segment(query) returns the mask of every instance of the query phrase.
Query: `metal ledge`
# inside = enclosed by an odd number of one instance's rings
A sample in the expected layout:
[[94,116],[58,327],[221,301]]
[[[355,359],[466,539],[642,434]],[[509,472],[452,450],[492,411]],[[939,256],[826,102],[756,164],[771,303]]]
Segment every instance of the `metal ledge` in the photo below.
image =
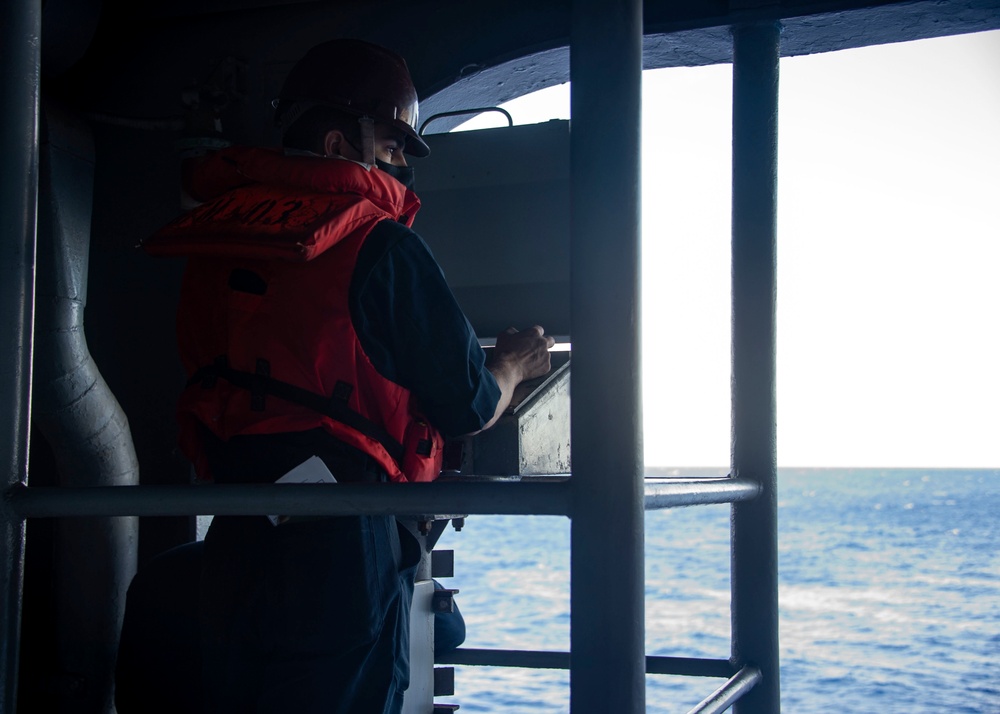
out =
[[[157,485],[70,488],[13,486],[6,493],[7,506],[17,518],[89,516],[177,516],[203,514],[222,515],[264,515],[273,514],[315,516],[319,515],[384,514],[431,517],[436,514],[531,515],[571,515],[571,479],[560,474],[550,477],[495,480],[485,477],[421,484],[338,484],[334,487],[320,484],[167,486]],[[695,505],[725,503],[755,498],[760,487],[744,479],[719,478],[715,479],[645,479],[645,506],[647,510]]]

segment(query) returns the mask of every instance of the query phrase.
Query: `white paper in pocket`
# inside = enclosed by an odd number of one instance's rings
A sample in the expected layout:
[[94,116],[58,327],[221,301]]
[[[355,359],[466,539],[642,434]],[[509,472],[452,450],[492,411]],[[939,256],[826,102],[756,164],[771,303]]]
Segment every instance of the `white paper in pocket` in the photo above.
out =
[[[335,478],[326,466],[322,459],[316,456],[312,456],[308,459],[279,478],[275,483],[279,484],[286,483],[337,483]],[[279,515],[268,515],[269,519],[273,525],[278,525]]]

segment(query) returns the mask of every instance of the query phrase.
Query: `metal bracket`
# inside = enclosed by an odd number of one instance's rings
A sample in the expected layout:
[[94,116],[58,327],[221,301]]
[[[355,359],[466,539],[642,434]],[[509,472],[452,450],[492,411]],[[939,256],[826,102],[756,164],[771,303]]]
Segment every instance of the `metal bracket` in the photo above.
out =
[[[434,676],[434,696],[450,696],[454,695],[455,687],[455,667],[435,667],[433,672]],[[435,704],[435,710],[440,705]]]
[[437,589],[433,592],[432,599],[432,603],[431,608],[434,613],[450,613],[454,612],[454,595],[458,593],[459,589]]
[[433,550],[431,553],[431,574],[433,578],[454,577],[454,550]]

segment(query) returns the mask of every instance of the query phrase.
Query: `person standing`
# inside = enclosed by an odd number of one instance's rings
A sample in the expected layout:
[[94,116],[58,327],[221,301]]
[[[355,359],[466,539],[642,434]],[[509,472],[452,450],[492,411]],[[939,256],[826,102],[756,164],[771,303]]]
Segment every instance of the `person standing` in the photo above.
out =
[[[290,70],[276,104],[275,120],[282,133],[282,148],[231,146],[213,153],[187,178],[186,192],[200,203],[144,243],[149,253],[188,256],[177,315],[178,346],[189,381],[179,400],[180,445],[201,480],[219,483],[269,483],[316,455],[338,482],[427,482],[441,473],[444,438],[476,433],[493,425],[508,405],[518,383],[549,372],[549,349],[555,341],[539,326],[503,332],[488,358],[426,244],[411,227],[420,205],[405,156],[426,156],[430,150],[417,132],[418,100],[405,60],[385,47],[354,39],[337,39],[315,46]],[[215,517],[205,540],[200,599],[201,654],[206,712],[389,714],[399,712],[408,680],[408,616],[420,546],[391,516],[265,518]]]

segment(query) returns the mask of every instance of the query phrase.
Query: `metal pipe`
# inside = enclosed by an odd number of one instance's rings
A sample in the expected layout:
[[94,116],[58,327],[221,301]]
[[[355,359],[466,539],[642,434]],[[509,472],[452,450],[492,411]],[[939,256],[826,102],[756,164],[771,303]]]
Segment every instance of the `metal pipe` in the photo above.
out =
[[435,664],[450,664],[472,666],[486,666],[509,667],[536,669],[570,669],[570,654],[565,652],[464,648],[460,648],[435,659]]
[[573,508],[571,530],[571,649],[570,704],[573,714],[616,711],[625,714],[645,711],[644,640],[644,540],[642,434],[640,386],[640,129],[642,49],[642,0],[575,0],[571,16],[571,334],[573,350],[571,421]]
[[[434,663],[469,666],[488,666],[545,669],[568,669],[570,665],[570,653],[563,652],[466,648],[459,648],[437,658]],[[652,674],[727,678],[732,676],[734,672],[732,665],[728,660],[723,660],[653,656],[647,656],[645,672]]]
[[731,662],[727,660],[654,656],[646,656],[646,672],[650,674],[725,678],[733,675],[734,668]]
[[762,677],[760,671],[754,667],[744,667],[736,674],[718,689],[692,709],[688,714],[717,714],[725,711],[739,701],[759,683]]
[[507,484],[501,483],[344,484],[334,486],[319,484],[248,484],[244,485],[162,486],[157,485],[69,488],[45,488],[16,485],[7,492],[5,500],[13,513],[22,518],[85,516],[173,516],[202,514],[223,515],[345,515],[360,514],[456,517],[473,514],[568,515],[569,491],[566,483],[541,483]]
[[728,503],[756,498],[760,491],[760,485],[754,481],[743,479],[721,478],[723,479],[702,479],[681,480],[665,479],[654,481],[646,479],[644,483],[645,501],[645,510],[651,510],[698,505]]
[[[48,101],[43,101],[41,116],[38,245],[32,423],[46,439],[54,456],[60,487],[88,487],[138,484],[139,467],[126,416],[91,358],[84,334],[95,156],[90,127],[82,119]],[[72,674],[76,686],[59,688],[60,711],[113,712],[114,669],[128,586],[136,572],[138,529],[137,518],[81,518],[62,520],[56,524],[53,554],[53,590],[55,594],[55,626],[59,636],[56,652],[58,671]]]
[[733,103],[732,305],[733,309],[732,342],[733,476],[760,484],[760,497],[735,503],[732,508],[732,659],[737,666],[752,664],[761,670],[761,683],[736,705],[736,714],[774,714],[780,711],[778,630],[777,505],[775,362],[777,143],[779,25],[770,22],[734,27]]
[[[568,485],[564,483],[542,482],[471,483],[425,484],[387,488],[379,485],[338,484],[335,489],[322,485],[296,485],[293,492],[271,490],[287,486],[261,485],[67,487],[53,488],[16,486],[8,492],[6,500],[18,518],[89,516],[176,516],[201,514],[240,515],[271,513],[277,504],[286,515],[333,515],[406,513],[427,513],[531,515],[570,515]],[[646,508],[650,510],[713,503],[725,503],[753,498],[760,488],[753,482],[730,479],[712,479],[645,485]]]
[[[30,424],[30,394],[34,304],[34,275],[37,205],[41,11],[42,3],[32,0],[11,0],[0,4],[0,65],[3,69],[0,121],[0,154],[5,158],[0,169],[0,211],[4,229],[0,243],[0,332],[4,336],[0,369],[4,379],[0,424],[7,474],[4,488],[25,484],[27,477]],[[3,545],[3,564],[0,577],[0,712],[16,712],[24,558],[24,523],[13,511],[0,505]]]

